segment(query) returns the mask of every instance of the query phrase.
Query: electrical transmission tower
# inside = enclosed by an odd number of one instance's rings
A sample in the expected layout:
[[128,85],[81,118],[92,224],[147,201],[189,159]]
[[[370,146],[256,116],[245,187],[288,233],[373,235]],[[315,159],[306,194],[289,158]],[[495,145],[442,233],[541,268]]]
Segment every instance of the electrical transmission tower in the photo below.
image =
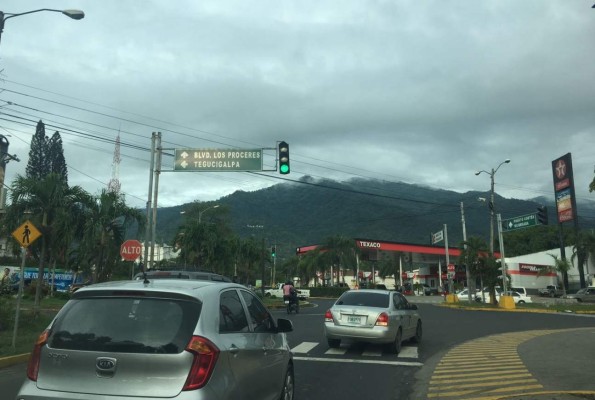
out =
[[113,159],[112,168],[112,175],[111,179],[108,184],[108,191],[118,194],[120,193],[121,185],[119,179],[119,168],[121,159],[120,154],[120,134],[118,131],[118,135],[116,139]]

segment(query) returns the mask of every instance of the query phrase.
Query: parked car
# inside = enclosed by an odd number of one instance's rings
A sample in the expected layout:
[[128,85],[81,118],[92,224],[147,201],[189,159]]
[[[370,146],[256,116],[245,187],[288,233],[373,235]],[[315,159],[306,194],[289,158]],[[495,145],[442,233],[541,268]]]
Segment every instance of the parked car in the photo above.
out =
[[[213,272],[178,270],[151,270],[146,272],[146,275],[149,280],[162,279],[179,279],[202,280],[207,280],[223,282],[231,282],[231,279],[225,276]],[[142,271],[134,276],[134,280],[143,280],[145,275]]]
[[[456,295],[457,295],[459,301],[468,301],[469,299],[469,290],[470,289],[466,288],[457,293]],[[476,299],[476,296],[478,292],[476,289],[471,295],[471,299],[472,301]]]
[[566,298],[571,299],[575,299],[579,302],[586,302],[595,303],[595,286],[588,286],[590,287],[580,289],[574,294],[570,294],[566,296]]
[[539,289],[538,292],[539,295],[545,297],[560,297],[564,295],[563,289],[555,285],[549,285],[545,288]]
[[422,337],[422,321],[416,305],[409,303],[403,295],[396,291],[367,289],[344,292],[329,310],[325,314],[324,331],[329,347],[340,347],[341,341],[345,340],[384,344],[387,351],[394,353],[399,353],[403,340],[411,339],[415,342],[420,342]]
[[185,400],[224,399],[267,399],[292,398],[294,390],[293,358],[285,334],[293,329],[291,321],[284,319],[275,320],[256,295],[242,285],[224,282],[158,279],[147,282],[139,280],[109,282],[87,286],[75,292],[50,325],[38,338],[29,361],[26,380],[20,389],[17,399],[70,399],[103,400],[107,398],[140,400],[161,398]]
[[[514,302],[515,304],[519,304],[532,303],[532,301],[531,297],[519,292],[515,291],[508,291],[506,295],[509,296],[513,297]],[[499,301],[499,295],[498,297],[497,295],[498,299]]]
[[439,288],[435,287],[431,287],[427,284],[423,284],[424,295],[428,296],[431,295],[438,295],[439,293]]

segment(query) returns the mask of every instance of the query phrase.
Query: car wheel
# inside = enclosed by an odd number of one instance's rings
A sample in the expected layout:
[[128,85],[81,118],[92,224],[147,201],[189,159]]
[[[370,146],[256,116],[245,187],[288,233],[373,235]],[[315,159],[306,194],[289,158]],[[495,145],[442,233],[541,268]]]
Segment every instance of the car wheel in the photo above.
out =
[[387,351],[393,354],[397,354],[400,352],[402,343],[402,331],[400,327],[396,335],[395,341],[386,345],[386,347]]
[[583,301],[581,298],[577,298],[577,302],[579,302],[579,303]]
[[293,367],[289,364],[286,374],[280,398],[280,400],[292,400],[294,397],[294,378]]
[[422,327],[422,323],[421,320],[418,320],[416,329],[415,336],[411,338],[411,341],[414,343],[420,343],[422,338],[423,331]]
[[340,346],[341,340],[339,339],[331,339],[327,338],[327,342],[329,347],[332,348],[339,348]]
[[525,304],[525,301],[521,300],[519,300],[517,304]]
[[267,297],[271,297],[271,294],[269,293],[265,293],[264,296]]

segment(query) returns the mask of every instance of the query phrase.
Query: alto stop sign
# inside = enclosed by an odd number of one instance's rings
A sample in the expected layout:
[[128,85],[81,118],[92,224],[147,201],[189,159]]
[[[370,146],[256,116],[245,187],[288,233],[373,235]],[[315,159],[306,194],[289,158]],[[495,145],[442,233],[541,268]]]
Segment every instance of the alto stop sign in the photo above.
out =
[[142,244],[137,240],[127,240],[121,245],[120,254],[123,259],[127,261],[134,261],[140,257],[142,249]]

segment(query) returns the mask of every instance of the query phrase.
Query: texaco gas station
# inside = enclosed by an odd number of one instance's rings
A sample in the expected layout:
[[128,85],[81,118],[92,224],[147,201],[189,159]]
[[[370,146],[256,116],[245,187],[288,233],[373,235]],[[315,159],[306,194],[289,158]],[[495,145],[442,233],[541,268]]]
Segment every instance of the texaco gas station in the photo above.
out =
[[[388,287],[417,283],[426,284],[432,288],[437,289],[446,284],[450,276],[454,282],[466,283],[466,267],[457,265],[461,249],[449,247],[448,250],[443,246],[424,245],[356,238],[354,241],[360,252],[357,262],[358,266],[356,271],[349,269],[342,270],[342,274],[341,281],[345,281],[352,288],[356,287],[358,281],[355,277],[359,276],[359,281],[364,280],[387,284]],[[360,267],[362,261],[372,261],[373,266],[375,261],[381,260],[384,254],[401,253],[401,258],[395,266],[394,271],[399,271],[401,276],[389,276],[383,281],[376,270],[366,270]],[[319,247],[319,245],[297,247],[297,256],[302,255]],[[331,271],[336,280],[336,274],[341,272]],[[327,275],[324,279],[331,280],[327,270]],[[499,253],[495,253],[495,257],[500,257]],[[318,277],[323,278],[321,272]],[[370,264],[366,263],[368,269]]]

